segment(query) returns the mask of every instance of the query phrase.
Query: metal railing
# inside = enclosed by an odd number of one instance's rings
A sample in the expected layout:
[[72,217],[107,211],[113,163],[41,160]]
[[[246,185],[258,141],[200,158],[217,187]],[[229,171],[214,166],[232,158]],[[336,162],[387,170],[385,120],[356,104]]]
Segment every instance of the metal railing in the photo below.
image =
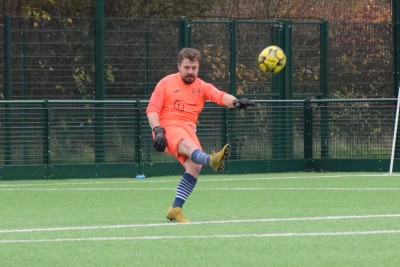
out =
[[[368,160],[384,162],[390,159],[394,123],[396,99],[358,99],[354,100],[257,100],[257,107],[245,110],[232,110],[207,103],[199,119],[198,134],[204,151],[210,153],[228,143],[232,144],[231,162],[236,162],[232,168],[232,172],[241,171],[253,172],[273,170],[288,171],[292,166],[281,166],[283,162],[294,161],[299,164],[296,170],[318,170],[318,162],[331,160],[365,161],[356,170],[368,169]],[[108,166],[110,171],[121,165],[131,166],[127,169],[133,176],[135,172],[161,174],[165,171],[162,167],[158,173],[154,167],[176,162],[173,158],[163,153],[157,153],[152,146],[151,132],[145,112],[148,101],[90,100],[85,101],[75,100],[45,100],[17,101],[0,101],[0,178],[5,179],[4,168],[18,168],[22,166],[26,167],[25,176],[30,176],[29,168],[39,167],[46,169],[46,178],[58,178],[50,172],[58,166],[66,165],[70,166],[62,175],[76,176],[82,166]],[[253,165],[250,169],[245,168],[246,163]],[[178,172],[175,167],[167,172]],[[96,171],[88,171],[93,177]],[[397,160],[400,153],[397,148]]]

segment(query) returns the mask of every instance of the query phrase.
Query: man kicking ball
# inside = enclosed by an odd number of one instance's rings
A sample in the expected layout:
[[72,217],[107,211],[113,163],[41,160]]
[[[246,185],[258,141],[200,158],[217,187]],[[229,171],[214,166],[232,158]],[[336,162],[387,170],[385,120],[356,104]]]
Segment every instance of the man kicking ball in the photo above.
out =
[[233,96],[216,88],[211,84],[204,81],[198,77],[199,67],[201,59],[201,55],[198,50],[191,48],[183,48],[178,55],[178,72],[167,76],[160,80],[152,94],[146,111],[149,123],[153,132],[154,144],[155,149],[160,152],[164,152],[174,156],[183,166],[185,170],[183,176],[178,184],[175,199],[172,206],[168,209],[167,218],[181,223],[190,222],[182,213],[182,208],[185,202],[195,187],[200,174],[202,166],[207,165],[211,167],[214,171],[219,172],[223,169],[225,158],[229,155],[230,149],[230,145],[226,144],[220,151],[211,155],[204,153],[196,134],[196,123],[207,99],[221,106],[240,109],[256,105],[253,101],[245,99],[240,100]]

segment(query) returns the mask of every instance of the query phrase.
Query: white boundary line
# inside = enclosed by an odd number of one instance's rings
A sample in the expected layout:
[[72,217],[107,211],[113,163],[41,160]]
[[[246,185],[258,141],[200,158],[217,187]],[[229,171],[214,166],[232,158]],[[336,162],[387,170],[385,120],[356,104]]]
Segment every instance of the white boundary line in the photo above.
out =
[[118,241],[141,240],[149,240],[172,239],[209,239],[213,238],[217,239],[238,238],[253,238],[294,237],[337,236],[362,235],[371,235],[394,234],[400,234],[400,230],[396,229],[392,230],[382,230],[360,231],[336,232],[320,232],[298,233],[294,232],[286,233],[279,233],[257,234],[232,234],[202,235],[176,236],[154,236],[112,237],[84,238],[58,238],[54,239],[18,240],[0,240],[0,244],[15,243],[33,243],[56,242],[66,242],[89,241]]
[[174,189],[173,187],[169,188],[131,188],[127,187],[121,188],[115,188],[109,187],[111,188],[0,188],[0,191],[165,191],[176,190],[176,186]]
[[[400,189],[399,187],[389,188],[356,188],[342,187],[344,188],[336,187],[315,187],[317,188],[309,187],[290,187],[286,188],[282,187],[239,187],[241,188],[234,187],[216,188],[198,187],[195,191],[262,191],[267,190],[271,191],[276,190],[314,190],[337,191],[399,191]],[[177,189],[175,187],[167,188],[114,188],[109,188],[0,188],[0,191],[171,191],[171,190],[175,191]]]
[[243,191],[249,190],[249,191],[253,190],[257,191],[258,190],[318,190],[339,191],[396,191],[400,190],[400,188],[348,188],[344,188],[346,187],[341,188],[337,187],[333,188],[328,188],[318,187],[314,188],[310,187],[309,188],[305,187],[301,187],[297,188],[296,187],[286,188],[278,187],[280,188],[268,187],[247,188],[200,188],[200,186],[198,190],[234,190],[238,191],[245,190]]
[[43,232],[79,230],[88,230],[111,229],[133,228],[154,227],[166,227],[181,226],[179,227],[198,225],[224,224],[243,223],[259,223],[295,221],[308,221],[339,220],[362,219],[371,219],[394,218],[400,218],[400,214],[380,214],[376,215],[360,215],[338,216],[312,217],[278,218],[245,219],[243,220],[226,220],[208,221],[192,222],[183,224],[167,222],[166,223],[146,224],[138,224],[116,225],[92,226],[81,226],[67,227],[45,228],[38,228],[16,229],[0,229],[0,234],[5,233],[15,233],[38,232]]
[[[156,177],[137,180],[132,178],[125,178],[129,181],[123,180],[120,178],[114,178],[119,181],[93,181],[71,182],[58,182],[61,180],[56,180],[52,183],[39,183],[17,184],[2,184],[0,180],[0,187],[13,187],[36,186],[47,186],[70,185],[85,185],[108,184],[125,184],[148,183],[177,183],[181,177],[178,174],[176,179],[170,179],[166,180],[163,178],[158,178]],[[310,176],[292,176],[263,177],[235,178],[234,175],[229,175],[233,178],[222,178],[217,176],[214,178],[203,179],[200,177],[201,182],[212,182],[235,181],[246,181],[269,180],[274,180],[297,179],[314,179],[337,178],[366,177],[387,177],[400,176],[395,174],[391,176],[387,175],[387,173],[379,174],[355,174],[333,175],[318,175],[314,176],[311,172]]]

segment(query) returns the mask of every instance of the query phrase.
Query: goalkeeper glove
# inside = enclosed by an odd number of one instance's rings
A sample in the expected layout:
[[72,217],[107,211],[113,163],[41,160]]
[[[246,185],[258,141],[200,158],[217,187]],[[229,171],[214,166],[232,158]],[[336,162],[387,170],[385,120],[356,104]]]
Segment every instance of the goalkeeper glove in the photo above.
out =
[[154,148],[159,152],[164,152],[167,145],[167,141],[165,137],[165,134],[166,132],[164,128],[160,126],[157,126],[153,128],[154,136]]
[[234,101],[233,99],[233,104],[235,108],[241,109],[245,108],[249,106],[254,107],[255,105],[256,104],[252,101],[247,99],[235,99]]

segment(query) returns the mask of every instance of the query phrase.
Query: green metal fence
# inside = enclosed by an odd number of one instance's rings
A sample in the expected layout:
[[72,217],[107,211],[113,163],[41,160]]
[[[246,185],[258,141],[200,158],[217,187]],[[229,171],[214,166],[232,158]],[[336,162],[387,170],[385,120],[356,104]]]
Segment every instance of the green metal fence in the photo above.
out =
[[[302,171],[306,170],[323,171],[351,170],[356,171],[387,171],[389,167],[395,112],[395,99],[372,99],[370,100],[258,100],[256,108],[244,110],[229,110],[208,102],[198,124],[198,135],[205,151],[210,153],[228,143],[232,144],[232,153],[227,170],[232,173],[283,171]],[[45,100],[19,101],[0,101],[0,179],[23,179],[40,178],[45,179],[99,177],[133,177],[142,173],[148,176],[181,173],[183,170],[172,157],[156,152],[152,146],[151,132],[147,120],[145,112],[147,101],[76,101]],[[395,170],[399,171],[399,153],[398,149]],[[205,173],[210,172],[209,168],[204,168]],[[100,114],[104,117],[96,118]]]
[[[0,179],[21,178],[45,178],[134,176],[142,172],[149,176],[177,172],[181,167],[172,159],[154,151],[145,112],[147,101],[157,82],[167,74],[176,71],[176,55],[181,47],[190,46],[200,49],[203,56],[200,73],[201,78],[234,95],[256,99],[260,105],[256,108],[244,111],[228,110],[208,103],[200,118],[199,135],[205,151],[210,152],[228,142],[232,144],[233,151],[229,170],[234,173],[249,172],[304,170],[387,170],[393,125],[399,63],[398,25],[390,23],[341,23],[337,22],[280,20],[268,21],[238,20],[148,20],[104,18],[104,14],[96,13],[95,18],[55,18],[33,22],[30,17],[0,17],[0,139]],[[281,73],[271,77],[259,71],[256,64],[258,54],[266,45],[277,44],[286,50],[288,64]],[[400,157],[397,148],[396,161]]]
[[[200,73],[201,77],[228,92],[257,99],[360,98],[395,97],[397,88],[397,57],[396,28],[390,23],[345,23],[321,21],[298,21],[286,20],[266,21],[232,20],[211,20],[203,21],[186,19],[174,20],[149,20],[101,18],[69,18],[57,17],[35,24],[31,18],[3,16],[0,20],[0,98],[8,100],[33,99],[95,99],[100,100],[137,99],[146,100],[161,77],[176,70],[176,54],[182,46],[192,46],[199,49],[204,57]],[[269,76],[259,71],[256,64],[258,54],[266,45],[277,44],[283,47],[288,57],[288,64],[279,75]]]

